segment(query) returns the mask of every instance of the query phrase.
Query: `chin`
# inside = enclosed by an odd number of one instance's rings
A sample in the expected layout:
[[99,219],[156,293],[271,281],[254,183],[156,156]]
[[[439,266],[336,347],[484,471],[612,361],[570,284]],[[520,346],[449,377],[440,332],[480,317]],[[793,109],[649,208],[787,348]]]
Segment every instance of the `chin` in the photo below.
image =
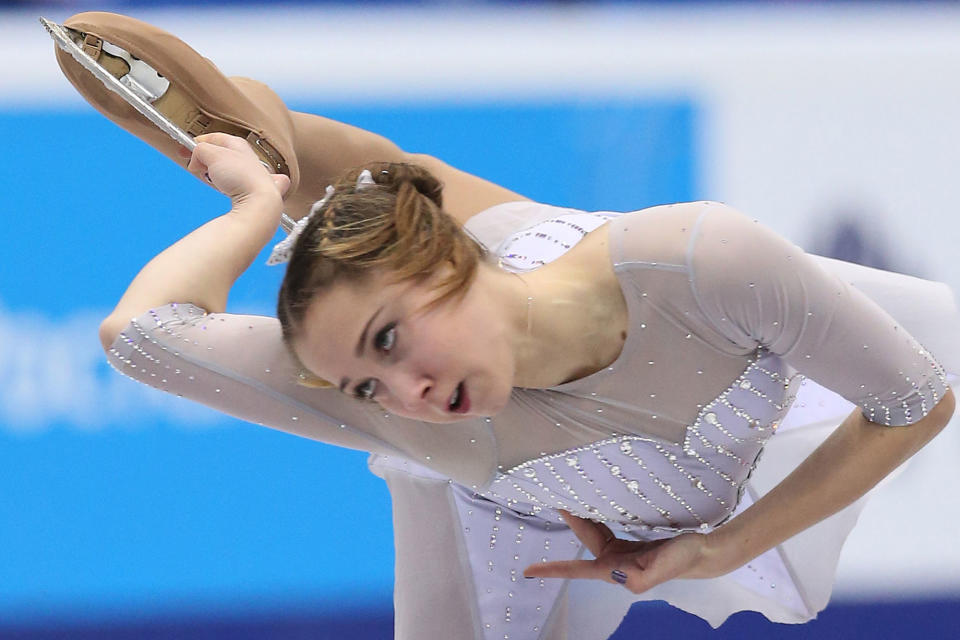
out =
[[496,394],[496,397],[490,399],[484,407],[480,408],[474,413],[473,417],[494,417],[505,409],[511,399],[512,387],[507,387],[506,390]]
[[434,418],[426,420],[428,422],[440,424],[449,424],[467,421],[477,418],[478,416],[466,414],[463,415],[459,414],[452,414],[446,418]]
[[442,416],[420,417],[415,419],[430,423],[441,424],[451,424],[494,416],[500,410],[480,413],[472,412],[468,414],[461,414],[451,413],[446,416]]
[[387,409],[387,411],[399,417],[434,424],[447,424],[466,421],[479,417],[471,414],[465,414],[449,413],[442,415],[435,413],[431,413],[428,415],[423,415],[415,413],[407,413],[400,410],[393,410]]

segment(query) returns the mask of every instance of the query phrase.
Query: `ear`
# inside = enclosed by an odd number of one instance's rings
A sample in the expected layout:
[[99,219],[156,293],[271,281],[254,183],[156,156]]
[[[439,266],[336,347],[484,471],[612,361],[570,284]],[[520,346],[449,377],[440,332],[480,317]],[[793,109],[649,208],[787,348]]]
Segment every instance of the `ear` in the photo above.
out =
[[321,389],[331,389],[336,387],[332,383],[316,376],[304,369],[301,369],[298,374],[297,379],[297,384],[302,387]]

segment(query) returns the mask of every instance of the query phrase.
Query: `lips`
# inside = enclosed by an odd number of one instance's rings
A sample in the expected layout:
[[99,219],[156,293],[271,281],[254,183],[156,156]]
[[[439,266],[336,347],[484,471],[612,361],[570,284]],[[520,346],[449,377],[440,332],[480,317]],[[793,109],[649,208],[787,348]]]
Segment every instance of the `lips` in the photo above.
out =
[[448,410],[453,413],[464,414],[468,412],[470,407],[470,402],[468,393],[464,383],[462,382],[457,386],[448,403]]

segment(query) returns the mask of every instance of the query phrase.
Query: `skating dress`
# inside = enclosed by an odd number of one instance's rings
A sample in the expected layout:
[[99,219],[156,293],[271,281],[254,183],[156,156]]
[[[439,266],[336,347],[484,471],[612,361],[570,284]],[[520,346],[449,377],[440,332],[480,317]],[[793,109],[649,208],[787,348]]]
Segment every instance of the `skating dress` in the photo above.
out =
[[525,580],[522,569],[533,562],[581,558],[585,551],[556,513],[559,508],[608,524],[622,538],[657,539],[688,531],[708,533],[753,503],[801,462],[856,404],[871,421],[897,428],[921,420],[948,390],[947,373],[960,358],[954,337],[960,325],[956,302],[947,286],[810,256],[756,222],[722,204],[706,202],[662,206],[629,213],[589,213],[519,201],[494,207],[473,217],[467,227],[507,269],[522,272],[552,261],[601,224],[609,224],[610,257],[628,309],[628,333],[621,353],[608,367],[586,377],[548,389],[515,389],[504,412],[444,426],[404,419],[335,391],[301,387],[274,318],[207,312],[190,304],[169,304],[134,318],[110,349],[110,363],[127,376],[252,422],[337,445],[372,452],[370,468],[388,482],[393,501],[396,550],[396,638],[601,640],[611,634],[635,599],[664,599],[717,625],[733,612],[749,609],[786,623],[807,621],[827,604],[841,545],[859,513],[859,502],[723,577],[710,580],[673,580],[638,597],[617,586],[593,581]]

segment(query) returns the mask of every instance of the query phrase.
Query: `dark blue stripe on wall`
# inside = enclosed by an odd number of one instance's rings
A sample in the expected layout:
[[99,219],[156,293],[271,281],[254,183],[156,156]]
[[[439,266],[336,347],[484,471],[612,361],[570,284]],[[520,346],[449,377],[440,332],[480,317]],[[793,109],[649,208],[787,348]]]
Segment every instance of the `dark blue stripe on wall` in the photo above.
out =
[[[635,640],[643,638],[681,638],[685,640],[900,640],[914,638],[926,640],[955,640],[958,636],[956,623],[960,616],[960,600],[932,600],[924,601],[868,604],[833,604],[814,621],[803,625],[772,624],[758,614],[739,613],[715,631],[700,619],[657,603],[636,605],[611,640]],[[121,624],[17,627],[0,625],[0,636],[6,640],[200,640],[386,640],[393,638],[392,614],[388,609],[329,617],[292,615],[279,615],[267,618],[221,618],[207,617],[155,620]]]
[[635,640],[653,636],[657,638],[680,638],[687,640],[902,640],[921,637],[925,640],[956,640],[960,635],[957,631],[957,621],[960,617],[960,599],[944,600],[931,599],[865,603],[832,603],[814,621],[800,625],[774,624],[756,612],[742,612],[734,615],[723,625],[715,630],[702,620],[662,603],[639,604],[633,607],[627,619],[610,640]]

